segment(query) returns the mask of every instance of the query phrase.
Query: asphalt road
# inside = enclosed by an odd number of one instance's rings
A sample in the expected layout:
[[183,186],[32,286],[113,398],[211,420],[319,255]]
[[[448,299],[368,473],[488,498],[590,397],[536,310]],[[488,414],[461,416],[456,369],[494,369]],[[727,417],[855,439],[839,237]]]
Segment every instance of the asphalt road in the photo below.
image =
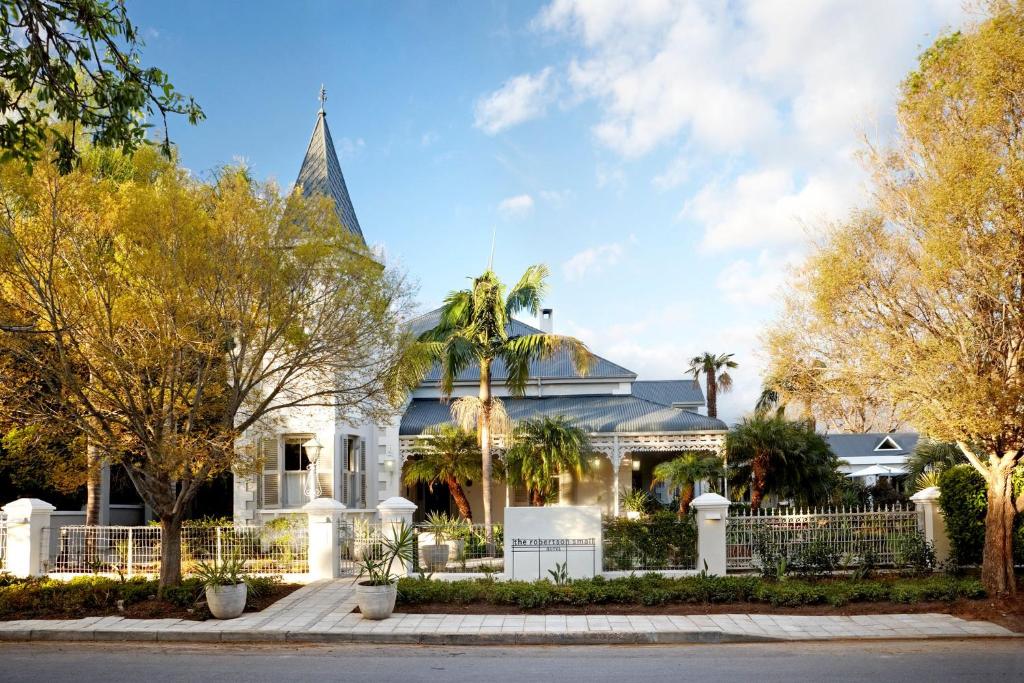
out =
[[799,683],[803,681],[845,682],[923,681],[929,683],[948,681],[1024,681],[1024,640],[985,641],[932,641],[907,642],[689,645],[679,646],[495,647],[346,646],[161,645],[22,643],[0,643],[0,681],[142,682],[183,681],[433,681],[478,683],[572,681],[628,683],[647,680],[716,682]]

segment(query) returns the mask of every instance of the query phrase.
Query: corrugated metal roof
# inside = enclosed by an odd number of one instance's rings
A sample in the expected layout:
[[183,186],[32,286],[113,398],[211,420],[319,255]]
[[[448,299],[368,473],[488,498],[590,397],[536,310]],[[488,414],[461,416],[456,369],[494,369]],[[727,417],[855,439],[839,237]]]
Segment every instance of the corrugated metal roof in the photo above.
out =
[[319,115],[296,182],[306,196],[321,194],[329,197],[333,200],[338,217],[343,226],[365,243],[361,228],[352,203],[326,120],[326,115],[322,110]]
[[[670,408],[631,396],[599,395],[563,396],[543,398],[506,398],[502,400],[511,419],[517,421],[547,416],[564,416],[579,427],[591,433],[716,431],[728,429],[724,422],[686,410]],[[415,399],[407,408],[401,421],[400,434],[406,436],[418,435],[429,429],[451,421],[450,405],[435,399]]]
[[[890,433],[829,434],[825,436],[835,454],[840,458],[846,458],[885,455],[909,455],[914,449],[919,439],[919,434],[911,432]],[[887,437],[901,448],[875,450]]]
[[675,380],[634,381],[632,385],[632,394],[639,398],[666,406],[670,406],[677,403],[704,405],[705,399],[699,382],[691,379]]
[[[594,361],[587,375],[580,375],[576,370],[569,352],[563,350],[555,353],[552,357],[530,363],[530,379],[621,379],[625,381],[635,379],[636,373],[592,353]],[[417,336],[435,327],[440,319],[440,307],[408,322],[413,333]],[[540,333],[541,330],[514,319],[508,323],[507,329],[509,336],[521,336]],[[457,381],[464,382],[475,382],[479,380],[479,365],[473,362],[459,377]],[[507,377],[507,370],[501,360],[497,360],[492,366],[492,379],[503,382]],[[441,375],[440,365],[436,363],[423,379],[424,383],[435,383],[440,381]]]

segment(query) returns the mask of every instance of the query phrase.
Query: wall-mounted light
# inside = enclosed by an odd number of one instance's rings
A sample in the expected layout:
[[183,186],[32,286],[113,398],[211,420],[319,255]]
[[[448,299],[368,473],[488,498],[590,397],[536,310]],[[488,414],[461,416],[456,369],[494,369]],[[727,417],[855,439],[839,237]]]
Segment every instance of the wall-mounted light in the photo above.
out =
[[640,471],[641,467],[641,464],[639,459],[638,458],[634,458],[633,460],[632,458],[632,470],[635,471]]

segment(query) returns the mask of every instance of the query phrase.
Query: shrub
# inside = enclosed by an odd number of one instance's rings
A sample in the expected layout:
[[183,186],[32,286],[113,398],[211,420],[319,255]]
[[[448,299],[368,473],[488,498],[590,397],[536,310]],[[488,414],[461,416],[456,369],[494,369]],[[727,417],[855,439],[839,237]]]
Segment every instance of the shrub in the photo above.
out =
[[936,559],[933,546],[920,533],[911,533],[898,536],[890,540],[896,568],[912,574],[923,574],[931,572],[936,567]]
[[768,581],[757,577],[725,577],[701,575],[681,578],[670,578],[651,573],[615,579],[579,579],[565,585],[556,585],[548,580],[496,582],[479,579],[449,582],[418,578],[401,579],[398,584],[399,604],[408,605],[438,604],[486,604],[498,606],[513,606],[526,610],[563,606],[584,606],[614,604],[654,606],[668,604],[723,604],[752,602],[789,607],[816,605],[840,606],[858,602],[890,602],[909,603],[927,600],[950,601],[960,598],[979,598],[984,596],[984,589],[978,580],[939,576],[923,578],[867,581],[845,579],[821,581],[794,580],[783,582]]
[[603,553],[607,567],[616,570],[655,569],[672,567],[695,568],[697,536],[696,524],[692,515],[679,519],[675,512],[659,511],[642,520],[631,520],[623,517],[606,520],[604,524],[603,539],[604,546]]
[[959,565],[973,565],[981,562],[985,531],[985,517],[987,508],[986,495],[986,486],[983,476],[970,465],[958,465],[946,469],[941,475],[939,503],[944,515],[953,561]]
[[799,574],[812,577],[831,575],[839,565],[840,551],[834,544],[825,539],[819,538],[814,539],[798,547],[790,561],[791,567]]

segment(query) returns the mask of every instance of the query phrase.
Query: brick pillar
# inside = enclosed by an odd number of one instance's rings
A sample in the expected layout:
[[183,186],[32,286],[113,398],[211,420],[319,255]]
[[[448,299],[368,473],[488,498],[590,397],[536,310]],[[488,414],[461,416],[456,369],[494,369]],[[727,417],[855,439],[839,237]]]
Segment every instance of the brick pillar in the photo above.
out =
[[7,570],[18,577],[40,576],[46,574],[46,566],[49,559],[50,514],[57,508],[39,499],[31,498],[22,498],[2,506],[7,518],[6,562]]
[[911,497],[919,516],[919,528],[927,541],[932,544],[935,554],[936,561],[940,566],[948,560],[951,554],[944,516],[939,505],[940,489],[936,487],[929,487],[918,492]]
[[320,497],[306,504],[302,508],[308,514],[308,561],[311,580],[338,578],[340,574],[340,551],[338,533],[338,522],[345,508],[342,503],[331,498]]
[[727,570],[726,555],[726,529],[729,505],[729,500],[715,493],[706,493],[694,499],[691,504],[697,511],[698,554],[697,571],[706,570],[709,575],[724,576]]
[[[384,501],[377,506],[382,526],[382,533],[391,538],[395,538],[404,524],[410,528],[413,523],[413,514],[417,508],[416,504],[402,497],[393,497]],[[393,568],[395,573],[401,575],[410,575],[413,571],[412,563],[403,563],[403,568]]]

